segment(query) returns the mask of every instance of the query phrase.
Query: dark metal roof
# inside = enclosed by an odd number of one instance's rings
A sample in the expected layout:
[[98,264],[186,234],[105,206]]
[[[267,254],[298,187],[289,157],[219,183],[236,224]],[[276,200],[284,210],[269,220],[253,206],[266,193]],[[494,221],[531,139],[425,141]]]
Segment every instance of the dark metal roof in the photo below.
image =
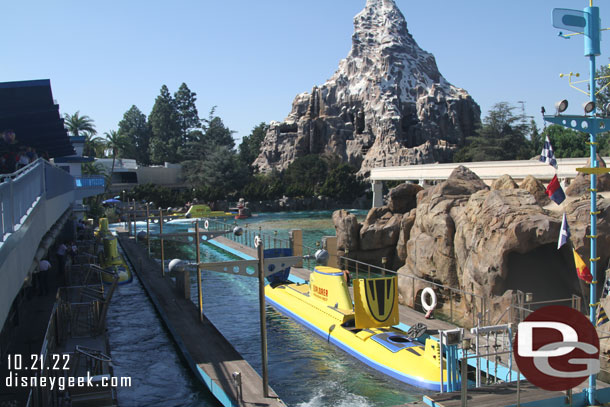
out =
[[50,157],[57,157],[73,155],[75,151],[70,141],[62,119],[59,112],[59,107],[53,100],[51,89],[50,80],[39,80],[8,82],[0,83],[0,132],[10,129],[14,131],[17,143],[24,146],[30,146],[36,149],[39,155],[46,151]]

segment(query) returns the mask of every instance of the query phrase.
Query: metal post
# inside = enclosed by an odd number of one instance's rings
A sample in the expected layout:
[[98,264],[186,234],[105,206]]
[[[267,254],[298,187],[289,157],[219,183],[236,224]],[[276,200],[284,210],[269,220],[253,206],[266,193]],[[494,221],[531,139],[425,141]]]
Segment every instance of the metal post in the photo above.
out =
[[466,407],[467,405],[467,352],[467,348],[463,346],[462,349],[463,353],[461,363],[461,406]]
[[12,177],[9,177],[9,187],[10,201],[9,199],[10,205],[9,203],[11,218],[11,226],[10,231],[11,233],[15,231],[15,205],[14,192],[13,181]]
[[[445,334],[443,331],[440,331],[439,336],[439,344],[440,366],[440,393],[444,393],[443,361],[443,346]],[[449,391],[449,389],[446,390]]]
[[[591,197],[590,208],[590,269],[592,276],[592,282],[590,285],[590,322],[596,327],[596,290],[597,284],[596,273],[597,249],[596,251],[597,241],[597,203],[596,205],[597,191],[596,174],[592,172],[590,175],[590,191]],[[590,55],[590,100],[594,103],[596,98],[595,65],[595,54]],[[590,168],[598,168],[598,163],[596,157],[596,133],[597,129],[590,132]],[[592,373],[589,377],[588,399],[591,405],[596,404],[595,396],[596,386],[596,375]],[[595,117],[595,109],[590,114]],[[593,10],[593,7],[588,8]]]
[[481,386],[481,371],[480,350],[479,334],[480,322],[477,326],[475,341],[476,363],[476,383],[475,385],[477,388]]
[[197,281],[198,295],[199,317],[201,322],[203,322],[203,314],[202,291],[202,278],[200,264],[200,238],[199,223],[197,220],[195,223],[195,231],[196,229],[195,235],[196,256],[197,270]]
[[521,374],[519,369],[517,367],[517,407],[521,407],[520,400],[520,379]]
[[146,206],[146,215],[147,235],[147,245],[148,253],[149,257],[151,253],[150,240],[150,222],[149,215],[150,217],[149,208],[149,204],[147,201]]
[[269,397],[268,384],[268,369],[267,346],[266,321],[265,292],[264,249],[264,245],[261,238],[258,243],[257,252],[259,262],[258,266],[259,288],[259,312],[261,336],[261,349],[263,377],[263,393],[265,398]]
[[136,202],[135,197],[133,201],[134,207],[134,223],[133,221],[134,237],[136,242],[138,241],[137,234],[137,219],[138,213],[136,207]]
[[159,208],[159,224],[161,239],[160,241],[161,255],[162,276],[164,276],[165,272],[164,255],[164,240],[162,234],[163,236],[163,212],[162,208]]

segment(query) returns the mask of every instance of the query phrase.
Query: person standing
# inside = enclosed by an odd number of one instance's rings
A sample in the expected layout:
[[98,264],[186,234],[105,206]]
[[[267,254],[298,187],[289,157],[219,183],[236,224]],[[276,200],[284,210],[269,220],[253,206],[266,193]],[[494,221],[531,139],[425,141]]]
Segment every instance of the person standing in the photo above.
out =
[[66,260],[67,252],[68,249],[64,242],[62,241],[58,247],[56,252],[58,260],[58,273],[62,276],[64,275],[65,271]]
[[34,276],[36,287],[37,285],[38,296],[46,295],[49,291],[48,284],[48,275],[51,265],[49,261],[44,259],[39,262],[38,269],[34,272]]
[[73,265],[75,262],[75,257],[78,253],[78,248],[75,242],[73,240],[70,244],[70,255]]

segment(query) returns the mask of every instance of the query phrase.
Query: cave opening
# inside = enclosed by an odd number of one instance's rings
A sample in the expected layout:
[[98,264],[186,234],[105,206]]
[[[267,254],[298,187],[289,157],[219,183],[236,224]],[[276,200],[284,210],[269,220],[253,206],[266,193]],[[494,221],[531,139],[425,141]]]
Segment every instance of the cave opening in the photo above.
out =
[[533,302],[570,298],[573,294],[581,295],[578,288],[579,284],[573,264],[568,262],[554,244],[547,244],[525,253],[512,252],[508,254],[507,263],[508,270],[505,285],[505,290],[520,290],[525,293],[533,293]]

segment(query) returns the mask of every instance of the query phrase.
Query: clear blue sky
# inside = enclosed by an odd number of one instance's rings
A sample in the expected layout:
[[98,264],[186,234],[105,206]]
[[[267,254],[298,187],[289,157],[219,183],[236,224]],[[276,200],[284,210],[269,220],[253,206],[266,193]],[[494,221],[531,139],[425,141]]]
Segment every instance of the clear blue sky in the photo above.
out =
[[[50,78],[54,96],[62,113],[73,113],[78,110],[94,119],[99,133],[115,130],[124,113],[134,104],[148,116],[162,85],[166,84],[173,94],[183,81],[197,94],[200,117],[205,117],[212,106],[230,129],[237,131],[237,140],[248,134],[257,123],[284,119],[290,111],[293,97],[329,79],[350,50],[354,16],[365,6],[365,0],[222,0],[146,1],[140,0],[99,1],[6,1],[2,8],[0,82]],[[560,39],[551,24],[551,12],[554,7],[583,10],[589,0],[514,0],[510,1],[480,0],[395,0],[407,20],[408,29],[422,49],[434,54],[441,74],[454,85],[466,89],[479,104],[484,115],[496,102],[525,102],[526,114],[534,116],[541,127],[540,108],[543,104],[550,114],[555,101],[566,97],[571,103],[568,113],[580,114],[586,96],[569,88],[567,79],[559,79],[559,72],[579,72],[588,78],[588,59],[583,56],[583,41],[581,36],[568,40]],[[610,32],[603,32],[602,55],[597,63],[610,63]],[[610,27],[610,5],[595,0],[593,4],[601,7],[602,27]]]

